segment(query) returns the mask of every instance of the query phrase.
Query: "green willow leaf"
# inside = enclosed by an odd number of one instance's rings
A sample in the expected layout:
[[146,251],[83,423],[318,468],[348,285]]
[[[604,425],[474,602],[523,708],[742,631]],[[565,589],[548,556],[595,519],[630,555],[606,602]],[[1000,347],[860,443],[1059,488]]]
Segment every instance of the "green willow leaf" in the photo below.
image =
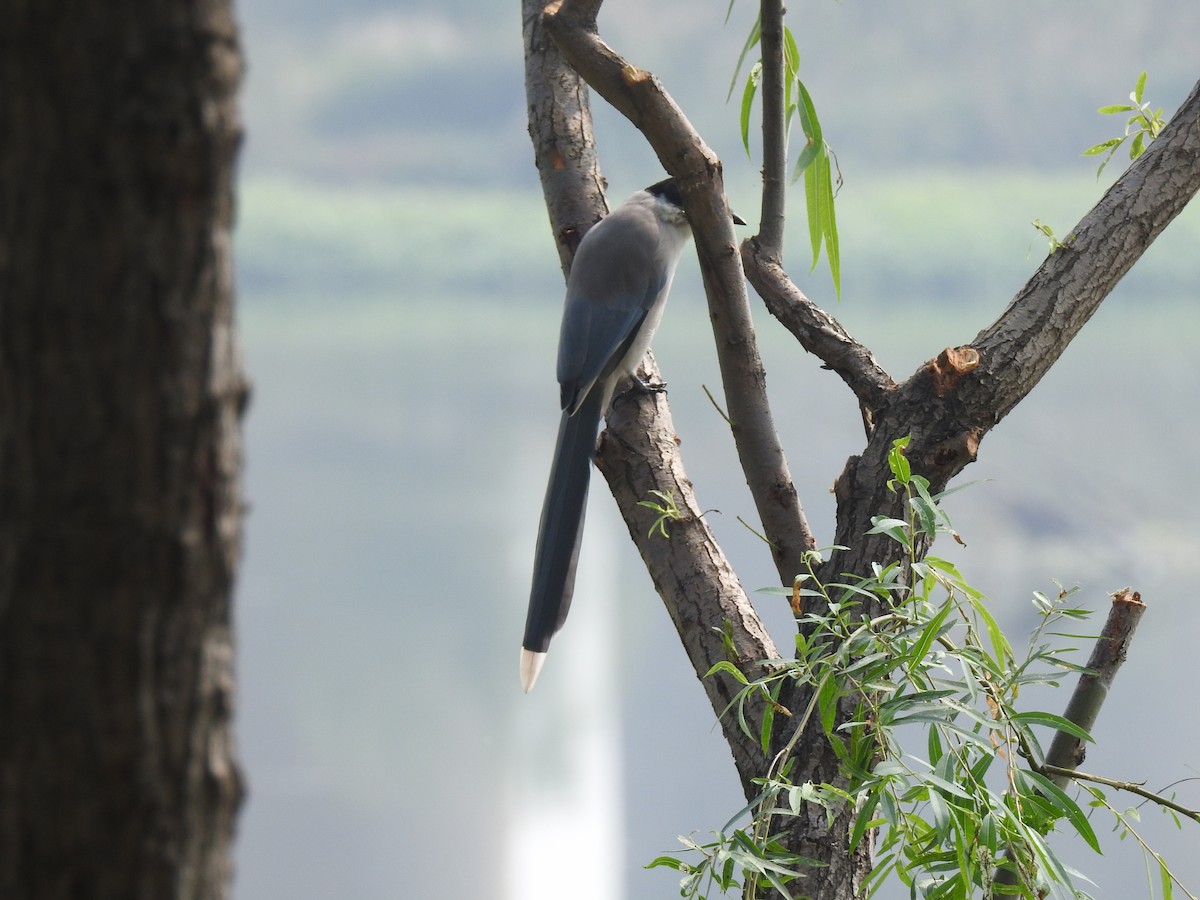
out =
[[1046,712],[1030,711],[1015,714],[1011,717],[1016,722],[1046,725],[1056,730],[1066,732],[1072,736],[1088,742],[1095,742],[1088,732],[1073,722],[1061,716]]
[[727,94],[726,102],[728,102],[737,86],[741,69],[749,52],[758,44],[761,36],[761,20],[759,16],[755,22],[739,55]]
[[743,144],[748,157],[751,157],[749,142],[749,132],[751,113],[762,71],[762,64],[760,60],[751,68],[743,94],[740,116],[740,127]]
[[1102,852],[1097,838],[1085,814],[1076,802],[1059,787],[1047,778],[1035,772],[1023,770],[1018,772],[1018,780],[1025,780],[1032,783],[1047,801],[1070,822],[1076,831],[1097,854]]
[[713,665],[704,677],[706,678],[710,677],[717,672],[724,672],[730,675],[744,685],[749,683],[744,674],[735,666],[730,662],[726,660],[722,660]]
[[1142,103],[1142,99],[1147,76],[1147,72],[1143,71],[1137,80],[1132,97],[1134,103],[1139,105]]

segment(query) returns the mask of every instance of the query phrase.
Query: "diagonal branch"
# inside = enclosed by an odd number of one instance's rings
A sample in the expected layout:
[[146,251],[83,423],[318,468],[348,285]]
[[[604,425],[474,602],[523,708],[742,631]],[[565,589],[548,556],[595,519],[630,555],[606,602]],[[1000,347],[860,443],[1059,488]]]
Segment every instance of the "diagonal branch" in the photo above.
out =
[[544,0],[522,0],[523,34],[528,127],[562,271],[566,275],[583,233],[608,212],[594,138],[586,85],[565,60],[540,24]]
[[1063,768],[1046,764],[1041,767],[1041,771],[1045,774],[1053,776],[1052,780],[1064,783],[1072,780],[1098,784],[1118,790],[1134,794],[1159,806],[1174,811],[1200,824],[1200,809],[1193,809],[1153,791],[1148,790],[1141,784],[1113,779],[1095,774],[1080,771],[1073,768]]
[[[1146,608],[1137,592],[1126,588],[1112,595],[1112,603],[1105,625],[1097,639],[1087,665],[1089,671],[1081,675],[1064,713],[1064,718],[1090,733],[1111,683],[1124,660],[1135,629]],[[1063,788],[1072,777],[1130,790],[1126,785],[1075,771],[1084,758],[1084,742],[1065,731],[1056,731],[1051,747],[1043,764],[1039,765],[1027,748],[1021,752],[1034,768]],[[997,884],[1017,884],[1018,872],[1013,866],[998,867],[994,876]],[[1133,790],[1160,803],[1166,799],[1141,790]],[[1193,811],[1181,808],[1188,815]]]
[[548,7],[542,23],[570,63],[590,85],[643,132],[668,173],[679,181],[694,236],[708,300],[727,407],[739,458],[767,537],[781,581],[788,584],[801,568],[803,554],[815,544],[787,465],[766,396],[765,379],[723,187],[720,161],[706,145],[654,76],[627,63],[574,16],[575,3]]
[[909,434],[912,439],[905,453],[914,470],[930,480],[930,489],[937,492],[976,458],[981,440],[1037,384],[1132,265],[1200,189],[1200,82],[1146,152],[1120,177],[1065,241],[1066,246],[1049,256],[994,324],[983,330],[970,345],[946,349],[887,395],[887,402],[876,414],[876,426],[861,455],[850,459],[836,486],[839,505],[836,544],[854,545],[854,552],[834,555],[835,571],[863,571],[871,563],[887,559],[887,548],[861,536],[870,529],[870,514],[887,513],[889,500],[878,488],[887,480],[886,456],[892,440]]
[[995,323],[979,333],[972,343],[983,358],[968,387],[979,394],[980,408],[988,428],[1009,413],[1034,387],[1133,264],[1200,189],[1200,81],[1165,128],[1066,238],[1064,247],[1050,255]]
[[[727,659],[739,667],[750,681],[762,676],[762,660],[779,658],[779,653],[707,524],[685,472],[679,443],[664,394],[630,392],[616,398],[608,417],[608,428],[602,437],[596,461],[618,503],[630,533],[665,604],[681,640],[714,710],[719,713],[728,708],[737,687],[728,678],[704,677],[714,664]],[[740,729],[735,715],[725,715],[719,719],[747,797],[758,791],[750,780],[762,774],[764,762],[760,746]],[[637,504],[656,490],[672,497],[681,517],[665,523],[670,538],[650,533],[656,514]],[[651,355],[642,374],[652,382],[660,377]],[[747,709],[747,718],[754,720],[761,712]],[[751,730],[756,733],[762,722],[751,721]]]
[[742,243],[741,253],[747,277],[770,311],[797,339],[803,348],[816,356],[829,368],[840,376],[867,410],[874,411],[883,406],[896,384],[888,373],[881,367],[868,347],[855,341],[835,318],[807,298],[793,282],[768,249],[759,244],[754,238]]
[[[1087,665],[1089,671],[1082,674],[1062,716],[1090,734],[1112,682],[1125,658],[1136,627],[1146,608],[1138,592],[1125,588],[1113,594],[1109,615],[1100,635],[1097,639]],[[1085,756],[1084,741],[1064,731],[1057,731],[1045,760],[1045,766],[1065,771],[1077,768]],[[1051,777],[1060,787],[1066,783],[1067,777],[1056,774]]]

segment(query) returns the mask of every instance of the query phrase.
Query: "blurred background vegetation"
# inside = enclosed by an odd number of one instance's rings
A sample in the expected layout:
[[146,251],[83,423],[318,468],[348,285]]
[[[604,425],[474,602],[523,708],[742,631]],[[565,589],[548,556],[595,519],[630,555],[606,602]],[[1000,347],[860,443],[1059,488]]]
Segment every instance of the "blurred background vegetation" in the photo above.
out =
[[[241,321],[255,393],[247,424],[250,519],[240,598],[240,742],[251,790],[240,832],[235,894],[242,898],[559,897],[569,876],[573,898],[672,897],[674,876],[640,867],[687,832],[719,827],[741,804],[736,778],[701,691],[608,498],[595,489],[580,580],[588,584],[533,696],[520,695],[516,665],[536,522],[558,416],[554,364],[562,286],[525,130],[519,7],[514,2],[240,2],[248,64],[238,239]],[[1096,160],[1079,154],[1121,126],[1095,109],[1124,99],[1145,68],[1148,99],[1171,114],[1199,75],[1200,4],[1182,1],[987,4],[945,0],[811,0],[789,8],[805,78],[841,166],[842,303],[821,266],[810,275],[802,195],[794,194],[788,265],[800,285],[873,349],[896,379],[990,323],[1046,255],[1035,217],[1064,237],[1124,165],[1117,159],[1097,183]],[[1200,210],[1189,209],[1145,256],[1042,384],[985,442],[966,478],[986,480],[948,503],[968,548],[951,554],[1013,630],[1030,625],[1029,592],[1078,583],[1094,608],[1104,609],[1107,591],[1132,583],[1151,607],[1100,724],[1088,768],[1158,786],[1200,773],[1195,703],[1176,700],[1198,677],[1193,574],[1198,553],[1195,398],[1200,392]],[[624,56],[657,74],[725,162],[732,206],[754,223],[757,168],[739,145],[736,105],[724,99],[755,5],[688,2],[607,3],[600,32]],[[715,530],[749,589],[772,584],[770,560],[735,517],[754,518],[726,429],[702,392],[719,384],[695,263],[685,258],[656,346],[690,472]],[[842,383],[807,359],[764,312],[758,318],[768,377],[801,497],[820,537],[832,535],[832,481],[863,440],[856,404]],[[594,101],[597,136],[614,203],[662,174],[637,132]],[[1081,848],[1064,856],[1099,883],[1097,898],[1146,895],[1139,855],[1113,838],[1104,861]],[[1194,837],[1151,816],[1146,829],[1195,891],[1200,879]],[[788,646],[787,609],[767,598],[760,605],[780,646]],[[1057,713],[1066,697],[1031,697]]]

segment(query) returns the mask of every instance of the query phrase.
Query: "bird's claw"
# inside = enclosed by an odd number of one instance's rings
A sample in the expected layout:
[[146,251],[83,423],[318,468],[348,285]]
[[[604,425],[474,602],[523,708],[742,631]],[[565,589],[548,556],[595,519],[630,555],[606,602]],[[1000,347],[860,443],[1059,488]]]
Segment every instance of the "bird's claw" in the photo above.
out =
[[629,386],[623,393],[626,394],[652,394],[665,393],[667,388],[667,384],[663,382],[649,382],[635,374],[631,376]]

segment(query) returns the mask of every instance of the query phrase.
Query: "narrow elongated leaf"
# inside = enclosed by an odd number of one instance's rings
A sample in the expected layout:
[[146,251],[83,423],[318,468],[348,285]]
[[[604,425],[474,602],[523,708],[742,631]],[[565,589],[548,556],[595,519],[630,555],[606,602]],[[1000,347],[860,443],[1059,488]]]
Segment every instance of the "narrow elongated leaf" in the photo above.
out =
[[944,779],[933,773],[928,773],[920,777],[932,785],[938,788],[943,792],[952,796],[967,800],[972,799],[970,794],[954,781]]
[[783,33],[784,67],[785,107],[787,116],[786,129],[790,130],[791,118],[796,107],[793,97],[793,86],[798,80],[798,74],[800,62],[799,50],[790,29],[785,24]]
[[669,856],[658,856],[643,867],[649,869],[659,867],[665,867],[673,869],[677,871],[680,870],[683,864],[680,860]]
[[1013,653],[1011,647],[995,619],[980,598],[972,595],[970,598],[972,607],[984,622],[992,645],[996,661],[1002,664],[1006,661],[1013,658]]
[[811,96],[801,81],[796,82],[799,93],[799,112],[806,141],[805,149],[800,155],[793,178],[804,172],[806,205],[813,257],[812,268],[816,267],[819,260],[821,245],[825,245],[826,255],[836,293],[840,298],[840,258],[836,222],[833,205],[832,173],[829,150],[823,139],[821,128]]
[[785,65],[785,77],[789,79],[795,79],[798,73],[800,65],[800,55],[798,47],[790,28],[785,25],[783,36],[784,41],[783,45]]
[[735,666],[730,662],[726,660],[721,660],[712,666],[709,671],[705,674],[705,678],[710,677],[717,672],[724,672],[730,675],[744,685],[749,683],[744,674]]
[[[775,712],[775,707],[769,702],[764,706],[764,710],[760,733],[760,744],[764,754],[769,753],[770,740]],[[777,682],[777,688],[782,685],[782,682]]]
[[1015,722],[1040,724],[1048,726],[1056,730],[1063,731],[1072,736],[1088,742],[1095,742],[1088,732],[1073,722],[1061,716],[1046,712],[1032,711],[1014,714],[1012,718]]
[[1084,151],[1081,155],[1098,155],[1103,152],[1113,150],[1123,142],[1125,138],[1113,138],[1091,147]]
[[737,85],[741,69],[750,51],[759,43],[761,36],[761,17],[756,17],[755,22],[739,55],[727,94],[726,103],[730,99]]
[[813,255],[812,269],[816,266],[819,257],[821,242],[821,235],[818,187],[818,180],[820,176],[820,165],[823,155],[818,151],[811,164],[803,171],[805,188],[806,212]]
[[[910,656],[913,666],[919,666],[926,657],[933,643],[942,632],[942,627],[954,604],[948,600],[926,626],[917,642],[912,649]],[[944,692],[943,697],[951,692]]]
[[867,534],[884,533],[907,547],[907,523],[902,520],[883,516],[874,516],[872,520],[872,528],[866,532]]
[[944,754],[944,750],[938,728],[929,728],[927,736],[927,751],[931,762],[935,767]]
[[1161,890],[1162,896],[1162,900],[1172,900],[1173,896],[1173,878],[1169,869],[1165,861],[1160,857],[1158,857]]
[[743,94],[740,117],[740,127],[743,144],[748,157],[750,157],[749,136],[750,121],[754,98],[756,94],[762,71],[762,64],[760,60],[751,68]]
[[943,797],[937,791],[930,791],[928,796],[929,811],[939,840],[946,841],[950,833],[951,819],[948,807]]
[[873,817],[874,810],[878,804],[881,792],[875,791],[869,797],[857,814],[851,833],[849,851],[853,852],[868,829],[884,824],[884,819],[877,819]]
[[880,705],[881,711],[894,709],[898,711],[906,710],[913,707],[932,708],[938,708],[942,699],[955,694],[956,690],[944,689],[942,690],[931,690],[902,694],[892,697]]
[[1136,159],[1141,155],[1144,150],[1145,132],[1143,131],[1135,135],[1131,143],[1130,150],[1130,159]]
[[1098,840],[1085,814],[1075,801],[1060,788],[1046,777],[1038,773],[1026,770],[1018,770],[1018,781],[1025,780],[1033,783],[1044,797],[1069,821],[1076,831],[1095,852],[1102,853]]
[[895,440],[888,453],[888,467],[896,479],[906,484],[911,480],[911,465],[903,452],[910,442],[910,437],[906,437]]
[[829,678],[822,683],[818,697],[818,705],[820,718],[824,730],[827,735],[832,736],[837,710],[837,685],[835,679]]
[[807,141],[797,160],[795,171],[794,178],[809,167],[815,159],[821,149],[818,145],[808,142]]
[[823,146],[823,136],[820,123],[811,96],[801,81],[797,80],[800,97],[799,110],[803,132],[808,140],[819,148]]
[[932,537],[936,535],[937,509],[934,504],[917,495],[910,498],[910,505],[917,517],[919,530]]
[[834,204],[833,179],[828,148],[826,144],[821,159],[823,159],[822,172],[823,176],[820,183],[822,193],[821,198],[822,224],[827,260],[835,290],[835,295],[840,301],[840,253]]

